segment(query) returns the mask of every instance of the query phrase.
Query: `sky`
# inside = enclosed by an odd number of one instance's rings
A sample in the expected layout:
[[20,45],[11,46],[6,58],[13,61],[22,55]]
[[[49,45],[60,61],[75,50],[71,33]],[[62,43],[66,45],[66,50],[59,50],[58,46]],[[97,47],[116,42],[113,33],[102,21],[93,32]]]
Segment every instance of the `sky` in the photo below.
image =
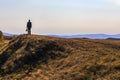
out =
[[25,33],[27,21],[30,19],[33,25],[32,29],[32,33],[35,34],[95,34],[99,33],[110,34],[120,34],[120,0],[0,0],[0,30],[2,30],[4,32],[15,34],[23,34]]

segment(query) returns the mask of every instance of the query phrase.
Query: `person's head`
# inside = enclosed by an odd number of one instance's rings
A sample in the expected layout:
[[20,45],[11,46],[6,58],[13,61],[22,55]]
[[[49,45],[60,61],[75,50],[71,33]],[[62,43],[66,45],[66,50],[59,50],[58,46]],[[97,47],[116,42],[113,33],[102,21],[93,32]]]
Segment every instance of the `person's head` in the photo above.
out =
[[29,21],[30,23],[30,20]]

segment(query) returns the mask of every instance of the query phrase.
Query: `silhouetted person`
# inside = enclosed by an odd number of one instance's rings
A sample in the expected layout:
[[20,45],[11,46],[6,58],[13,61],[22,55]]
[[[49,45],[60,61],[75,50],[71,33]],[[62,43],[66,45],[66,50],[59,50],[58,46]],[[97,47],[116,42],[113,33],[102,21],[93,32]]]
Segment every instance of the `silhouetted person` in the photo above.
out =
[[26,31],[28,31],[28,34],[32,34],[31,33],[32,24],[30,20],[27,22],[27,27]]

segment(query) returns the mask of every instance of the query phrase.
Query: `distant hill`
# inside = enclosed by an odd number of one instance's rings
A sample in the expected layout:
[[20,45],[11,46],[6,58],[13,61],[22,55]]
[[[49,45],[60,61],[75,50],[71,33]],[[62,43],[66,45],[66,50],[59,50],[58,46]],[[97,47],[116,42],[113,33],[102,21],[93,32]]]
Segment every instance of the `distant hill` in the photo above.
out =
[[120,40],[120,38],[107,38],[107,40]]
[[[62,38],[84,38],[97,39],[108,39],[109,38],[120,39],[120,34],[111,35],[105,34],[88,34],[74,35],[56,35],[52,34],[54,35],[50,34],[45,36],[48,36]],[[3,35],[8,37],[11,36],[16,36],[18,34],[14,34],[8,33],[3,32]]]
[[12,34],[3,32],[3,35],[6,36],[14,36],[16,34]]
[[5,46],[4,49],[0,50],[0,79],[3,80],[119,80],[120,78],[120,45],[120,41],[118,40],[101,40],[81,39],[67,39],[51,37],[46,36],[30,35],[21,35],[17,37],[16,37]]
[[120,38],[120,34],[113,35],[101,34],[85,34],[81,35],[47,35],[50,36],[64,38],[84,38],[97,39],[101,39],[114,38]]
[[17,34],[12,34],[3,32],[3,33],[5,40],[12,40],[13,38],[17,37]]

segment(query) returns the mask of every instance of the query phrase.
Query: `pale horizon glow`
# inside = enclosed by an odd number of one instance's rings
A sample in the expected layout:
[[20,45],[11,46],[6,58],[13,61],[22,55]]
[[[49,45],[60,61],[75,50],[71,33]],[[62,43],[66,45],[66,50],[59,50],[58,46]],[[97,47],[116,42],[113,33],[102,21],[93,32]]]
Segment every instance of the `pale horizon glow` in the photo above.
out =
[[114,3],[119,6],[120,6],[120,0],[107,0],[113,2]]
[[4,32],[16,34],[22,34],[26,33],[25,30],[27,21],[28,21],[30,18],[33,24],[32,32],[35,34],[95,34],[99,33],[108,34],[120,34],[120,0],[0,0],[0,30],[2,30]]

